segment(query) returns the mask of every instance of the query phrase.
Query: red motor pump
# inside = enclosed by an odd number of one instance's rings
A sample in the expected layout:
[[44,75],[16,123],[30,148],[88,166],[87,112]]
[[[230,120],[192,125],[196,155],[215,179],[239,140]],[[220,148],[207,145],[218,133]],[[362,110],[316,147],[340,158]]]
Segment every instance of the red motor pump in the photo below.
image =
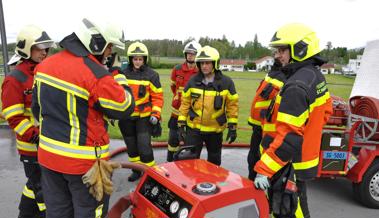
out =
[[333,108],[333,114],[332,114],[327,122],[327,125],[344,126],[348,125],[347,124],[348,117],[350,112],[349,113],[349,108],[347,103],[343,98],[336,96],[332,95],[331,98],[332,98]]
[[[251,181],[239,175],[201,159],[185,160],[161,164],[150,168],[145,171],[144,175],[133,193],[119,200],[125,206],[128,202],[132,205],[131,212],[132,216],[138,218],[162,218],[166,217],[175,218],[213,218],[211,217],[224,218],[236,217],[243,218],[269,218],[269,206],[264,192],[256,189]],[[116,208],[112,208],[108,215],[111,218],[121,217],[120,212],[115,212]]]

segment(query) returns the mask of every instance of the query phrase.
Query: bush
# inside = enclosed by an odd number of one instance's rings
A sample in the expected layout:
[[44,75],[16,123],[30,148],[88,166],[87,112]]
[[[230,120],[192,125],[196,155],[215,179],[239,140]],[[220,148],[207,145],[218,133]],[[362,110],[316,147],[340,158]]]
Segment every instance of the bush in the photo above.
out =
[[256,63],[252,62],[247,62],[246,66],[245,64],[244,67],[246,69],[256,70]]
[[177,65],[174,63],[156,63],[152,62],[154,63],[150,64],[150,67],[156,69],[171,69],[175,66]]

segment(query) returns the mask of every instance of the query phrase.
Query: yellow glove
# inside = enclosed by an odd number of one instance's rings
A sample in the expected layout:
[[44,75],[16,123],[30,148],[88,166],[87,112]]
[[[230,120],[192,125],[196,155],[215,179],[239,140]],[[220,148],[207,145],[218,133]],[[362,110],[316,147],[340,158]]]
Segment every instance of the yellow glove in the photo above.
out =
[[90,169],[82,178],[83,183],[88,187],[89,187],[89,191],[91,195],[95,197],[97,201],[101,201],[104,195],[104,193],[110,195],[113,191],[113,184],[111,180],[111,176],[114,169],[117,168],[121,168],[121,163],[107,161],[105,160],[97,159],[96,161]]

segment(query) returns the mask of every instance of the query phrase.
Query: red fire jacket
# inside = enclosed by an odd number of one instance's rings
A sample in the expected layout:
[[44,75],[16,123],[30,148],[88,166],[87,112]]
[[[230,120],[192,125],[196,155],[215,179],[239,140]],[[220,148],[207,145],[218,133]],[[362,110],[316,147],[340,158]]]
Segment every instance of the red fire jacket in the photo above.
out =
[[2,85],[2,93],[1,97],[2,103],[2,113],[4,117],[8,122],[9,126],[16,132],[16,143],[19,154],[30,156],[37,156],[37,146],[32,140],[38,137],[39,129],[31,112],[32,91],[33,79],[33,71],[37,63],[30,60],[25,60],[17,65],[15,69],[8,75],[5,78]]
[[182,91],[183,91],[185,86],[191,77],[198,72],[198,71],[197,67],[190,69],[189,70],[188,66],[186,62],[180,65],[176,65],[173,69],[171,75],[171,90],[173,94],[172,105],[172,116],[174,117],[178,117],[179,113],[179,109],[181,104]]
[[107,123],[104,117],[112,119],[120,119],[128,117],[132,113],[134,105],[131,95],[123,86],[119,85],[112,76],[97,59],[86,50],[74,33],[64,39],[60,44],[65,50],[47,58],[36,67],[35,85],[33,89],[33,97],[32,110],[35,117],[39,117],[41,128],[38,153],[39,163],[45,167],[58,172],[77,175],[86,173],[97,158],[109,159],[109,136],[107,132]]

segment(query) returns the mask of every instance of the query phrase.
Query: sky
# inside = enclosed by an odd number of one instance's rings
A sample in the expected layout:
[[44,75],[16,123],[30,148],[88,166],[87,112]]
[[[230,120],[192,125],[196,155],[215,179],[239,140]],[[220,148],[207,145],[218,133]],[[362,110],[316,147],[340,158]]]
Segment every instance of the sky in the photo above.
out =
[[257,1],[253,0],[151,0],[134,1],[120,0],[65,0],[61,1],[51,0],[0,0],[3,4],[4,17],[8,43],[15,42],[18,32],[24,25],[33,24],[41,26],[54,40],[59,41],[65,36],[73,32],[83,17],[105,19],[121,26],[124,30],[126,40],[158,39],[175,39],[183,41],[191,37],[197,40],[201,37],[221,38],[224,34],[227,39],[243,46],[248,41],[253,41],[255,33],[259,42],[266,46],[275,32],[280,26],[294,22],[306,24],[314,30],[320,39],[320,47],[324,48],[329,40],[333,47],[339,47],[356,48],[365,46],[368,41],[379,39],[379,15],[378,8],[379,2],[375,0],[264,0]]

